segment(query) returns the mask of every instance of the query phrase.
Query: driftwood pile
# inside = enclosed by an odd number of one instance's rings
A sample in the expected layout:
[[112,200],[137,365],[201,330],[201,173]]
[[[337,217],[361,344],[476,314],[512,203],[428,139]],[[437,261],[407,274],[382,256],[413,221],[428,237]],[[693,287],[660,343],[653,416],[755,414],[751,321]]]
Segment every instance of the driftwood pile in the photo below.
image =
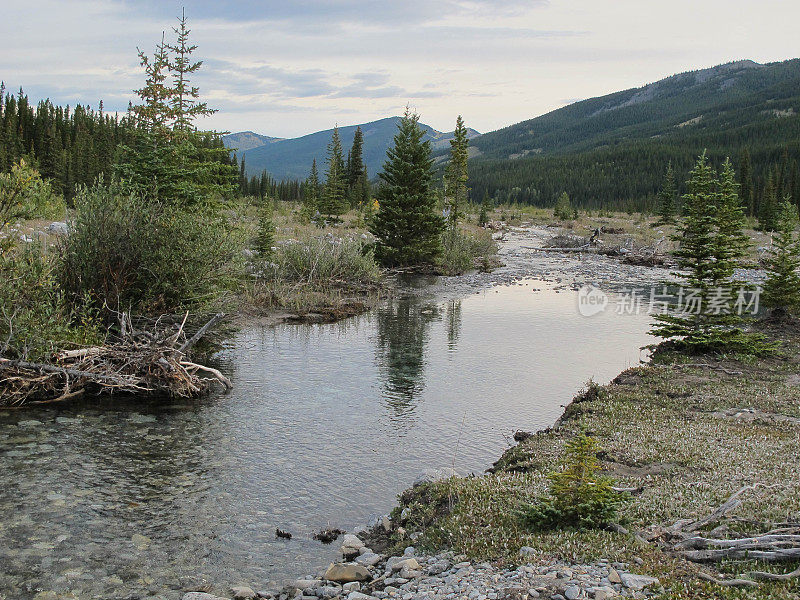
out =
[[[800,522],[756,524],[767,530],[761,533],[740,537],[729,537],[729,527],[723,522],[729,513],[741,505],[743,495],[760,487],[775,487],[755,484],[740,489],[708,516],[694,520],[681,520],[669,527],[652,531],[645,535],[645,539],[692,562],[701,563],[715,563],[734,560],[756,560],[771,563],[800,561]],[[756,580],[784,581],[800,577],[800,567],[792,572],[780,574],[758,571],[751,571],[737,579],[718,579],[706,574],[701,574],[702,578],[724,586],[743,587],[757,585]],[[700,532],[711,525],[718,525],[707,534]]]
[[222,313],[216,315],[189,337],[185,330],[188,312],[181,321],[164,325],[157,320],[151,331],[135,330],[129,315],[123,313],[120,317],[120,333],[106,345],[62,351],[51,362],[41,363],[0,357],[0,405],[19,406],[26,404],[58,402],[78,397],[86,393],[97,394],[132,393],[147,395],[168,395],[174,397],[196,397],[209,390],[212,385],[220,384],[229,390],[232,386],[231,381],[216,369],[193,362],[188,359],[189,351],[225,317]]

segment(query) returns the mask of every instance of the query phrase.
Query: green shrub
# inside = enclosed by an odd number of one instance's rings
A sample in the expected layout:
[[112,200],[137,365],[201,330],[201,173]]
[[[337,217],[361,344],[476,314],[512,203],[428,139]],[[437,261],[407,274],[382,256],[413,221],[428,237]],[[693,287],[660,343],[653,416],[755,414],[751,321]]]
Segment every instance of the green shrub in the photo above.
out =
[[485,263],[497,253],[497,247],[491,236],[490,232],[482,232],[472,235],[450,230],[443,236],[443,250],[439,260],[439,268],[445,275],[458,275],[477,267],[483,268]]
[[554,217],[561,220],[572,220],[577,218],[577,211],[573,209],[568,194],[563,191],[557,200],[554,209]]
[[89,296],[94,306],[152,314],[175,312],[186,309],[200,309],[217,302],[234,280],[240,260],[240,241],[226,221],[216,214],[200,211],[189,212],[173,205],[166,205],[123,194],[117,189],[100,184],[92,188],[80,190],[75,200],[75,214],[70,226],[70,234],[61,241],[60,282],[72,299]]
[[266,278],[295,282],[303,282],[311,284],[325,284],[339,282],[347,284],[368,284],[377,282],[380,277],[380,271],[375,261],[372,248],[360,240],[351,238],[337,238],[330,236],[321,236],[301,242],[282,243],[273,254],[270,261],[261,275]]
[[[55,196],[49,183],[41,178],[39,172],[22,160],[18,164],[14,165],[9,173],[0,173],[0,234],[11,224],[19,220],[33,218],[39,216],[47,216],[62,215],[64,210],[63,199]],[[7,250],[13,245],[11,239],[7,236],[0,240],[0,252]]]
[[601,528],[614,522],[625,496],[613,490],[611,478],[597,475],[598,466],[596,457],[599,447],[595,439],[582,433],[566,444],[566,463],[563,470],[549,474],[550,486],[547,494],[538,498],[534,503],[523,507],[521,514],[523,522],[529,527],[535,530],[548,530],[562,528],[576,528],[580,529]]
[[15,249],[0,256],[0,355],[12,358],[21,358],[37,361],[47,361],[54,352],[64,348],[97,345],[103,341],[103,333],[96,312],[85,303],[79,302],[74,305],[67,301],[57,282],[56,273],[56,262],[53,256],[43,253],[38,244],[30,244]]

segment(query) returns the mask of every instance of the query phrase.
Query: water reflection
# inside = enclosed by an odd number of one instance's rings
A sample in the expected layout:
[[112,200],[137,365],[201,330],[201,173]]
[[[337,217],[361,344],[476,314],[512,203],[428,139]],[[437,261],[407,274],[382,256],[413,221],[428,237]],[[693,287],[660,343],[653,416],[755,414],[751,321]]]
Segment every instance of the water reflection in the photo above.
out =
[[441,318],[440,308],[435,304],[420,305],[418,298],[404,297],[389,305],[378,310],[376,314],[377,336],[377,360],[382,381],[384,401],[392,413],[395,421],[405,421],[405,417],[414,411],[418,397],[422,394],[425,384],[424,372],[426,363],[425,352],[429,339],[429,328],[431,323]]

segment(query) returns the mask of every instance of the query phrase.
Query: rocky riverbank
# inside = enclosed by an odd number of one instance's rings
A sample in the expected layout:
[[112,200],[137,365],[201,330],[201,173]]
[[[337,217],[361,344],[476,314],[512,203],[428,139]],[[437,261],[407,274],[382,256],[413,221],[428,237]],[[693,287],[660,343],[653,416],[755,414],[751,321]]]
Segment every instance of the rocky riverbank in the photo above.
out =
[[[532,549],[524,547],[520,550],[520,566],[509,568],[486,562],[471,562],[464,556],[446,552],[430,555],[419,555],[414,547],[406,547],[402,555],[391,556],[375,553],[357,536],[349,534],[343,538],[342,555],[348,562],[333,563],[321,574],[306,576],[276,592],[257,592],[248,587],[232,588],[231,593],[234,600],[251,600],[257,598],[280,600],[449,600],[525,600],[530,599],[567,600],[623,598],[647,598],[655,595],[661,590],[658,579],[632,573],[627,563],[613,563],[604,559],[588,564],[573,564],[555,561],[527,563],[525,557]],[[188,592],[182,600],[224,600],[216,596],[202,592]]]

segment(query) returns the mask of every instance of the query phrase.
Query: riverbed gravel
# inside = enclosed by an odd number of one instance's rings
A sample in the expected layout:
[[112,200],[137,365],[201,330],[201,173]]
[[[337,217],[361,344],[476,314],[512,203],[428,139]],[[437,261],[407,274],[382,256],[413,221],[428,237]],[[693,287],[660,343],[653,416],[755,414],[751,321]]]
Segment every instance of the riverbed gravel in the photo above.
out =
[[[354,538],[358,543],[360,554],[351,562],[333,563],[322,574],[308,575],[293,582],[279,591],[255,591],[249,587],[243,586],[231,589],[232,598],[269,598],[276,600],[524,600],[532,599],[565,600],[624,598],[644,599],[657,594],[660,588],[658,579],[637,574],[631,571],[628,564],[600,560],[591,564],[571,564],[548,560],[531,562],[527,560],[530,549],[523,547],[520,551],[520,565],[512,568],[469,561],[465,557],[446,552],[430,555],[419,555],[414,547],[407,547],[402,556],[387,556],[374,553],[351,534],[342,549],[344,556],[352,551]],[[184,595],[183,600],[222,600],[212,594],[191,592]]]

